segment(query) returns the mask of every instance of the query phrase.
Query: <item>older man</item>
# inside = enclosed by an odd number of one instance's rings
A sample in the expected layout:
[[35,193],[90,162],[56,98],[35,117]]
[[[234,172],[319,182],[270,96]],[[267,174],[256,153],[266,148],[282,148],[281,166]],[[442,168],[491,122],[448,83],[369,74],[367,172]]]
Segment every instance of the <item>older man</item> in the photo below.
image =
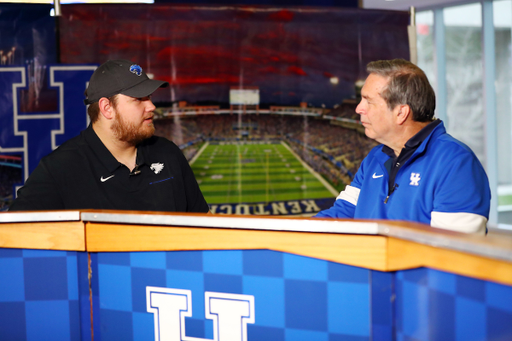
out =
[[167,86],[167,82],[151,80],[139,65],[127,60],[110,60],[100,66],[91,77],[86,93],[91,125],[78,136],[66,142],[49,155],[43,158],[26,183],[18,192],[18,196],[11,206],[9,210],[105,209],[194,212],[208,212],[209,208],[199,188],[189,164],[177,146],[169,140],[153,135],[155,130],[153,120],[155,107],[150,98],[151,94],[159,88]]
[[373,149],[363,161],[351,184],[342,191],[331,208],[320,212],[317,217],[360,218],[405,220],[426,223],[434,227],[469,233],[485,233],[490,207],[490,191],[487,176],[480,162],[468,147],[448,134],[442,122],[434,118],[435,94],[423,71],[408,61],[397,59],[388,61],[378,61],[367,64],[369,74],[361,92],[362,99],[356,110],[365,129],[365,134],[382,144]]

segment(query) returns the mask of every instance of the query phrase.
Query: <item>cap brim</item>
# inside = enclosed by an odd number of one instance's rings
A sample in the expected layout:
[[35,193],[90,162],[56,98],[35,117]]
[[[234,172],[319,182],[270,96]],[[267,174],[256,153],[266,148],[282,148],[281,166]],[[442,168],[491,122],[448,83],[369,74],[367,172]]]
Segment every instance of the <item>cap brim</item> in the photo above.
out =
[[162,87],[166,87],[170,84],[166,81],[162,81],[156,80],[148,79],[128,89],[122,91],[119,93],[132,97],[137,98],[141,98],[146,97],[150,95],[158,89]]

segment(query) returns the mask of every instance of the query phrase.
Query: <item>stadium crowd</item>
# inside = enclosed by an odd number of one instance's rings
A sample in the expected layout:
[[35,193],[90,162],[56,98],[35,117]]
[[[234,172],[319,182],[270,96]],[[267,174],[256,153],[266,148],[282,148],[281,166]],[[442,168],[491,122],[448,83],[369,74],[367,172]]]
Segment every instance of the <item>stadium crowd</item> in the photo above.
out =
[[267,141],[284,140],[307,164],[325,177],[336,187],[350,182],[353,175],[357,170],[363,158],[376,143],[355,130],[346,128],[333,124],[329,121],[321,118],[296,115],[264,114],[239,115],[235,114],[215,115],[203,115],[175,117],[155,120],[156,135],[164,136],[174,141],[182,150],[189,161],[197,153],[200,142],[209,141],[221,141],[252,140]]
[[360,97],[357,101],[357,99],[345,99],[342,103],[331,110],[330,110],[328,114],[332,116],[345,118],[359,121],[359,116],[356,112],[355,110],[360,100]]

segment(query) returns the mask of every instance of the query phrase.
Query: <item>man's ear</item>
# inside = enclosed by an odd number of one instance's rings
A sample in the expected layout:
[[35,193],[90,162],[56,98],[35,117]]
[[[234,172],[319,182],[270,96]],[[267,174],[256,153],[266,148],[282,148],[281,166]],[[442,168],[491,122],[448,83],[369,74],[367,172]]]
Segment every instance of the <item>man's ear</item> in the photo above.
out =
[[98,103],[99,105],[99,109],[102,116],[109,120],[114,118],[114,111],[111,102],[106,97],[102,97],[99,101]]
[[405,123],[409,117],[410,115],[412,118],[412,112],[409,105],[405,104],[401,104],[396,107],[396,116],[397,124],[401,125]]

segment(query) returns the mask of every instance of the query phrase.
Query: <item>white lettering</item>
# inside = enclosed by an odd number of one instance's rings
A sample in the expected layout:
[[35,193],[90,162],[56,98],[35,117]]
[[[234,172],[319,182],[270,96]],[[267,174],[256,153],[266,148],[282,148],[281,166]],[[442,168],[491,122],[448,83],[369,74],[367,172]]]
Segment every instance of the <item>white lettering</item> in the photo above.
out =
[[289,201],[288,204],[289,205],[292,207],[291,212],[292,213],[301,213],[302,211],[300,205],[298,201]]
[[[210,340],[186,336],[185,327],[185,317],[192,317],[192,299],[190,290],[153,287],[148,286],[146,289],[147,311],[154,314],[154,321],[155,341],[191,341]],[[213,320],[213,327],[214,341],[247,341],[247,323],[255,323],[254,296],[248,295],[205,292],[205,318]]]
[[304,211],[307,212],[316,212],[320,211],[320,209],[316,204],[314,200],[302,200],[301,203],[306,206],[306,207]]
[[227,211],[225,212],[220,212],[218,213],[228,214],[232,214],[232,206],[227,204],[226,205],[222,205],[219,207],[219,211],[224,209]]
[[205,292],[205,305],[206,317],[214,320],[214,340],[225,341],[247,341],[247,323],[255,323],[254,308],[254,296],[246,295],[229,294],[209,292]]
[[236,206],[236,214],[239,214],[250,215],[250,206],[246,204],[240,204]]
[[261,203],[260,203],[254,206],[254,214],[257,215],[269,215],[271,211],[265,210],[265,205]]
[[284,214],[288,214],[288,212],[286,208],[285,207],[284,202],[281,202],[277,203],[272,203],[272,214],[275,215]]
[[184,334],[184,328],[185,316],[192,316],[191,294],[190,290],[173,289],[152,287],[146,287],[147,311],[154,314],[154,321],[155,341],[181,341]]

